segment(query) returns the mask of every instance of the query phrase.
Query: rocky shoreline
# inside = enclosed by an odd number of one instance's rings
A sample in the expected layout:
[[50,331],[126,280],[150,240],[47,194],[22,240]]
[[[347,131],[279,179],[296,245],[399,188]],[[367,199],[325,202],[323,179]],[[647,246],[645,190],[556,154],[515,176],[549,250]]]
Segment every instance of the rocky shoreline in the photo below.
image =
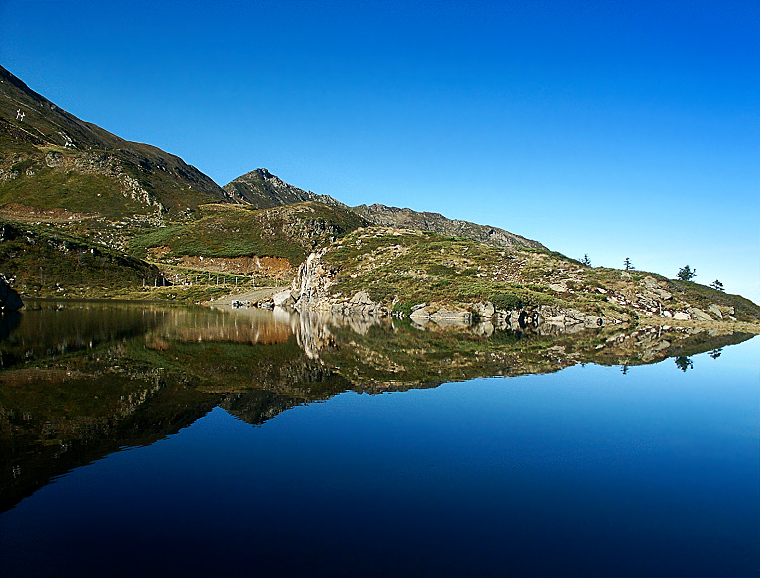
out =
[[408,318],[413,325],[424,327],[431,324],[440,327],[485,324],[484,332],[489,333],[495,328],[516,330],[541,326],[545,332],[557,331],[570,332],[608,325],[645,323],[660,326],[682,326],[719,327],[741,325],[744,331],[760,333],[760,325],[753,323],[740,323],[734,316],[734,308],[712,304],[705,310],[680,301],[664,287],[664,283],[648,275],[638,284],[635,291],[615,291],[597,287],[592,290],[614,306],[605,308],[602,313],[583,311],[577,308],[546,305],[503,310],[487,299],[452,304],[433,301],[413,304],[407,312],[395,310],[396,298],[390,304],[373,301],[365,289],[349,295],[333,291],[339,269],[321,259],[327,250],[311,253],[300,267],[290,287],[275,293],[270,298],[259,301],[256,305],[267,308],[279,308],[289,311],[323,313],[334,317],[355,318]]

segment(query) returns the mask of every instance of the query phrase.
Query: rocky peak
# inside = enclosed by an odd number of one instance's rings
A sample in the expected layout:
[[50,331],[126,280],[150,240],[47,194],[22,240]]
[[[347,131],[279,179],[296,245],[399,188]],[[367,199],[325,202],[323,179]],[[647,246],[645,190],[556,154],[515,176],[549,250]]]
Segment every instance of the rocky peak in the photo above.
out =
[[236,199],[260,209],[266,209],[308,201],[316,201],[327,205],[345,208],[347,206],[328,195],[320,195],[299,188],[289,184],[270,172],[265,168],[258,168],[236,178],[223,188]]

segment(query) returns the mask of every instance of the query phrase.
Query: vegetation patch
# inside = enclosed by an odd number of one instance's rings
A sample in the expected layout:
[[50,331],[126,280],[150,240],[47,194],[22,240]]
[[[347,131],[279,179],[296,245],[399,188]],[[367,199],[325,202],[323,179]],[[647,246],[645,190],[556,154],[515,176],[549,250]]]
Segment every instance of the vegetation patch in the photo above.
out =
[[167,257],[179,258],[184,255],[211,257],[237,257],[250,256],[286,258],[295,268],[315,249],[364,224],[362,219],[348,211],[312,202],[295,205],[264,210],[258,210],[243,206],[222,204],[206,205],[199,209],[197,218],[191,221],[137,234],[130,240],[129,247],[131,254],[144,258],[148,255],[148,249],[155,247],[167,247],[171,253]]

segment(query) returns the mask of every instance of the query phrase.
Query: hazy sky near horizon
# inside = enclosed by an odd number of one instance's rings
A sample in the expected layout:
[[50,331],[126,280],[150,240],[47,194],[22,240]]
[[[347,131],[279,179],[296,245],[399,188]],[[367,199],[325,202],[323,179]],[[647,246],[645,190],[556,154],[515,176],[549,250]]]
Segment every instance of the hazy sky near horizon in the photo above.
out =
[[760,1],[416,1],[151,1],[111,2],[0,0],[0,63],[36,91],[77,116],[127,139],[153,144],[186,160],[222,184],[261,166],[292,184],[354,205],[380,202],[501,227],[578,259],[587,253],[593,264],[620,268],[627,256],[637,268],[674,277],[686,263],[696,270],[699,283],[721,280],[729,291],[760,301]]

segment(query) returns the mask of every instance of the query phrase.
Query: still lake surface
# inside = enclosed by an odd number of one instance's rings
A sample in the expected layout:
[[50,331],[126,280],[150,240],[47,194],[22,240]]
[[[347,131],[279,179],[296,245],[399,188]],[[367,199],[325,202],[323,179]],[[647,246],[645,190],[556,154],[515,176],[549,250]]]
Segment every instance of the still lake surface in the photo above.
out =
[[743,336],[688,335],[649,330],[633,334],[607,329],[571,336],[483,329],[427,330],[401,325],[342,325],[259,311],[221,311],[140,304],[39,302],[17,317],[4,318],[0,333],[0,575],[18,576],[760,576],[760,339]]

